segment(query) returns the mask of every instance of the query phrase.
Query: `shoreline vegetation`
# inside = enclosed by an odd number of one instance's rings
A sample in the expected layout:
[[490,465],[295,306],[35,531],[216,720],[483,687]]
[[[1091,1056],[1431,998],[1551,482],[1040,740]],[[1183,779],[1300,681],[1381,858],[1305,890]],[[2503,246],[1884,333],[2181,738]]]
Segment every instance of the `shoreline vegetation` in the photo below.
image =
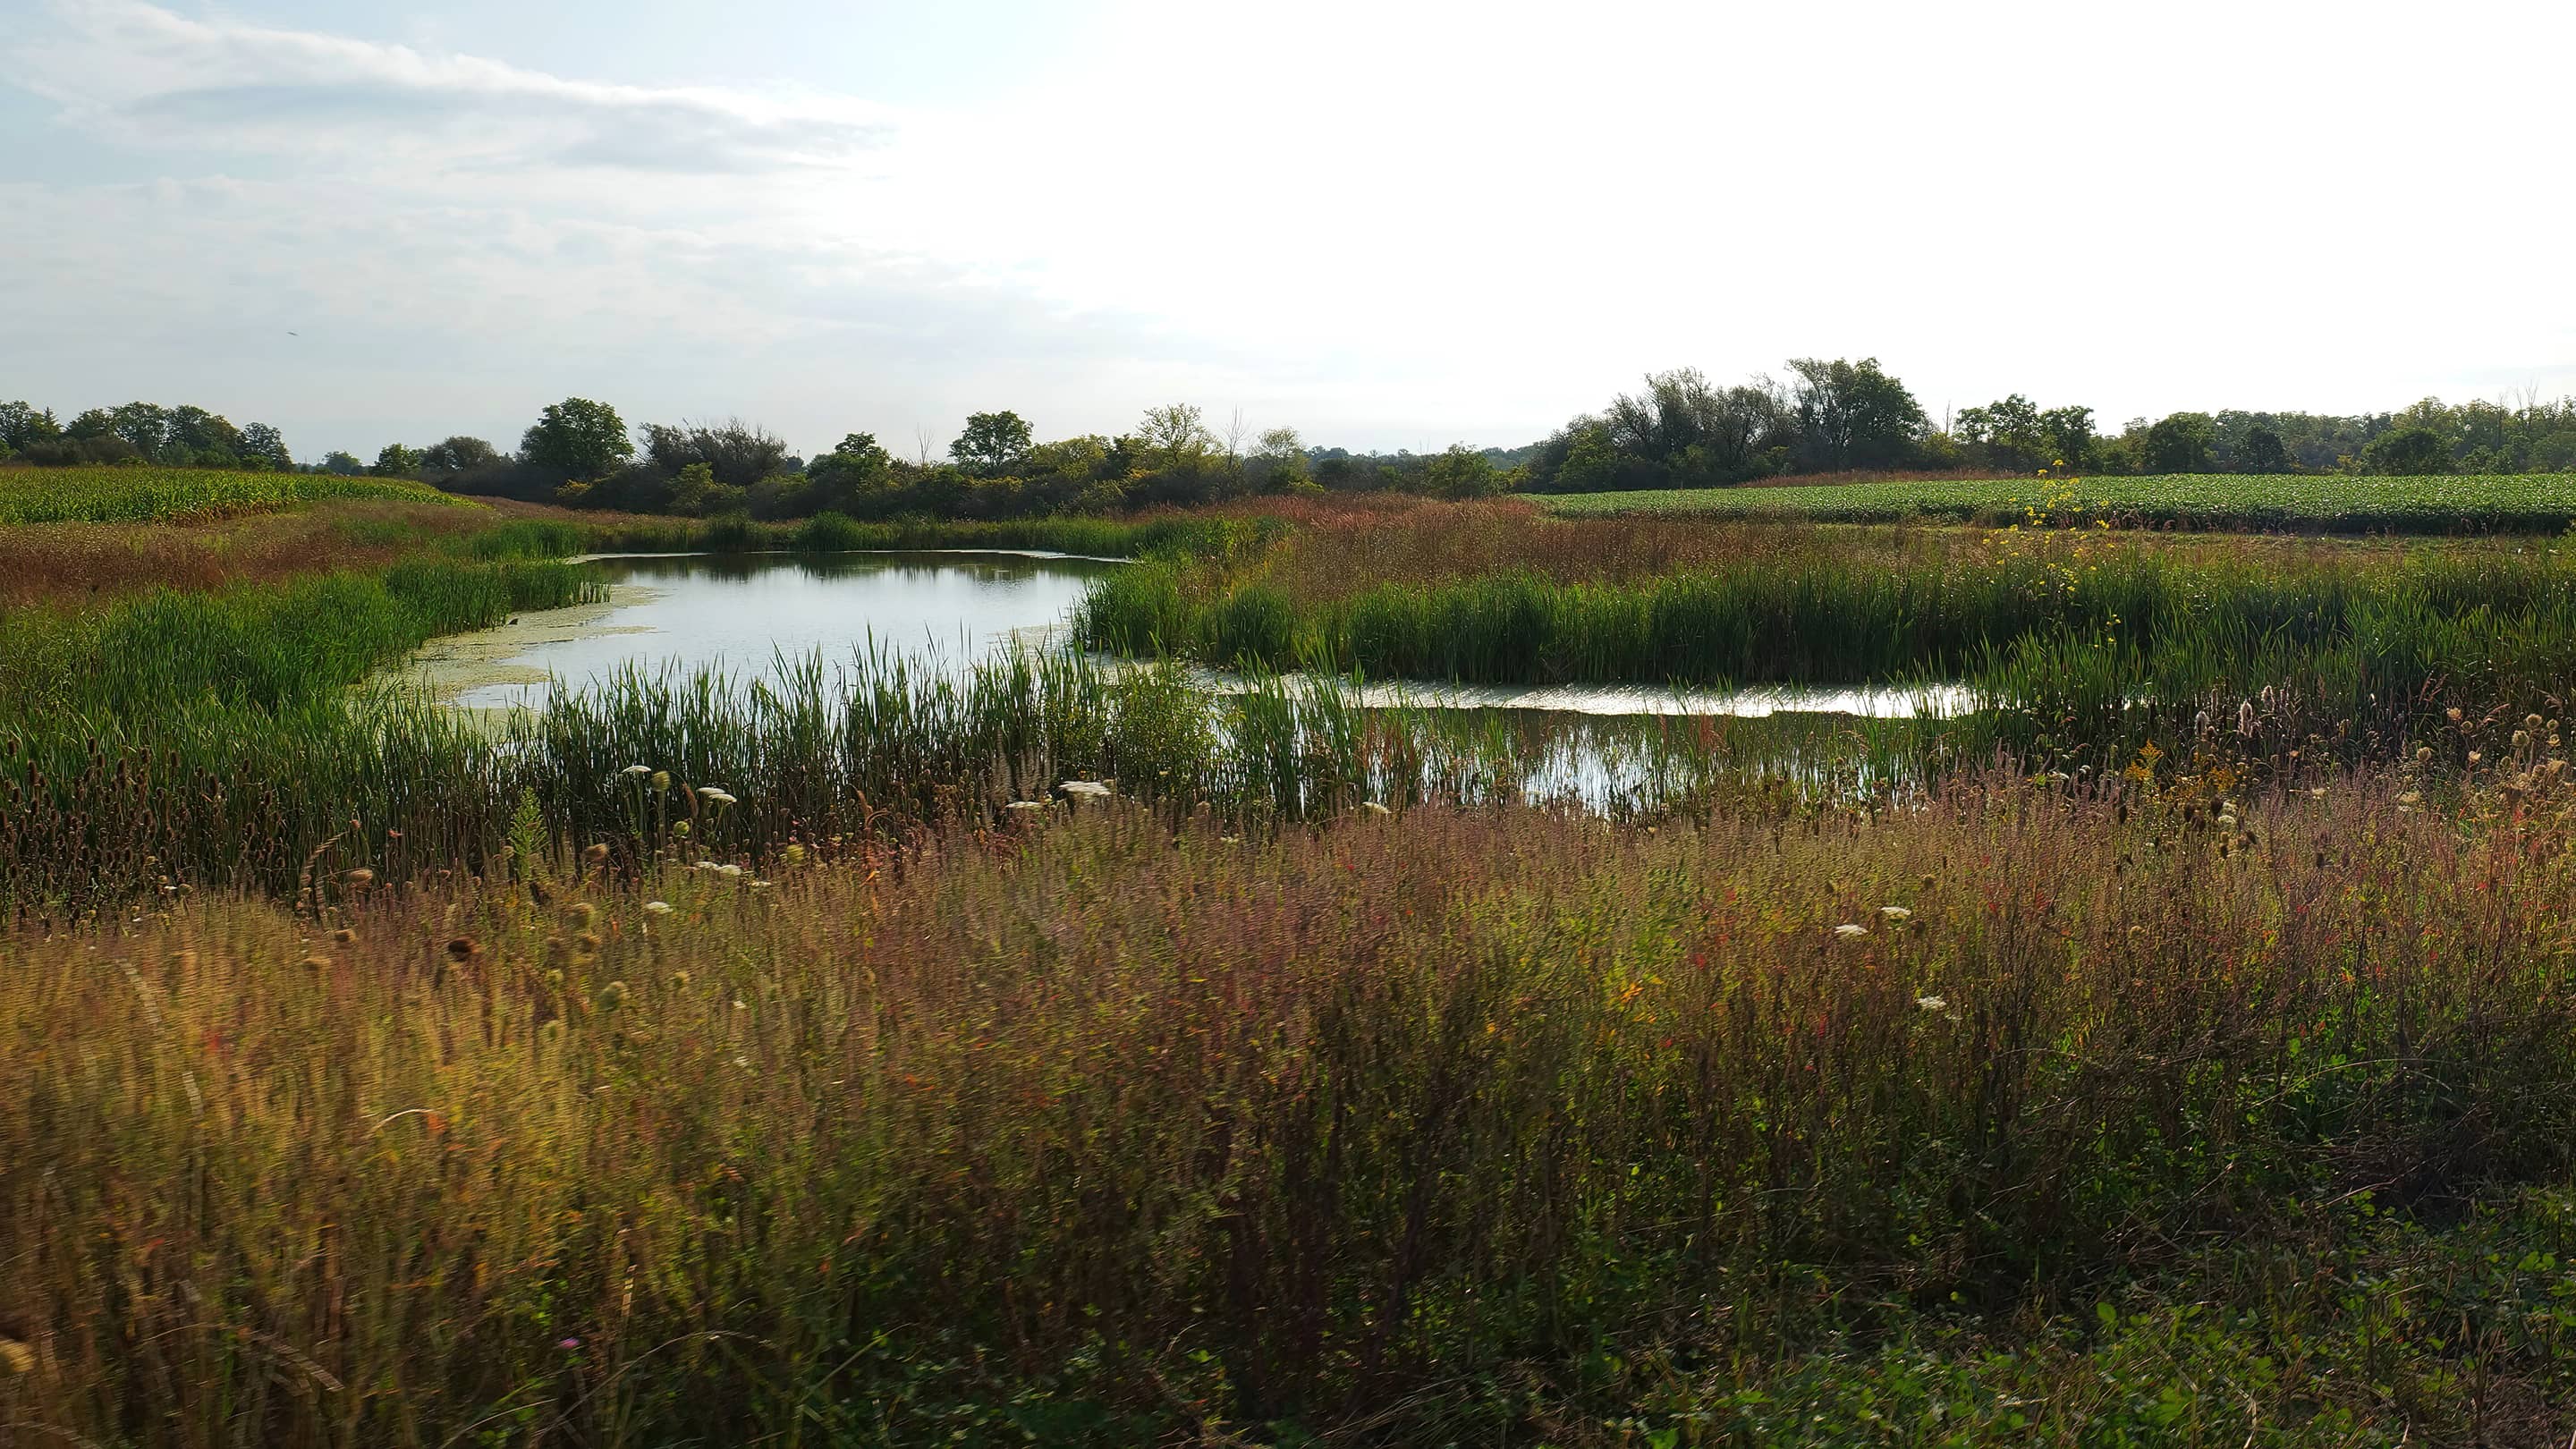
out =
[[[2544,538],[2342,539],[2134,531],[2060,484],[2005,528],[1561,515],[1524,502],[1281,499],[1162,514],[970,522],[700,519],[342,499],[192,526],[104,521],[0,532],[31,572],[0,619],[0,1223],[0,1430],[127,1447],[713,1443],[1134,1445],[1519,1444],[1564,1449],[1877,1443],[2563,1444],[2576,1398],[2576,791],[2560,721],[2576,659],[2576,564]],[[599,597],[580,552],[981,547],[1135,558],[1099,586],[1083,626],[1127,661],[1020,653],[950,676],[893,654],[806,662],[772,684],[638,670],[487,730],[373,681],[425,640]],[[1600,725],[1349,704],[1306,666],[1428,677],[1964,680],[1984,707],[1947,719],[1667,718]],[[1579,803],[1559,767],[1581,728],[1602,778]],[[1255,666],[1239,694],[1192,682],[1190,660]]]

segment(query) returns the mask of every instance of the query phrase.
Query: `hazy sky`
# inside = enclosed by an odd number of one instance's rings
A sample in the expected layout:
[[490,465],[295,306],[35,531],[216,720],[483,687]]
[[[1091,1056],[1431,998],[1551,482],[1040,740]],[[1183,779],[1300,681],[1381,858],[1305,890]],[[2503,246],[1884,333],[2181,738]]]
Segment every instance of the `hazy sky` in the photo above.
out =
[[1014,407],[1047,436],[1128,428],[1145,405],[1179,399],[1354,448],[1524,443],[1655,369],[1690,364],[1728,380],[1799,355],[1877,355],[1938,414],[2014,391],[2123,419],[2188,407],[2391,409],[2417,397],[2576,392],[2574,4],[2530,3],[1605,3],[1139,0],[730,0],[478,0],[382,5],[350,0],[0,0],[0,393],[70,410],[140,397],[277,423],[301,457],[470,431],[509,445],[541,404],[572,393],[611,400],[631,422],[743,414],[809,450],[864,429],[906,454],[925,430],[941,448],[968,410]]

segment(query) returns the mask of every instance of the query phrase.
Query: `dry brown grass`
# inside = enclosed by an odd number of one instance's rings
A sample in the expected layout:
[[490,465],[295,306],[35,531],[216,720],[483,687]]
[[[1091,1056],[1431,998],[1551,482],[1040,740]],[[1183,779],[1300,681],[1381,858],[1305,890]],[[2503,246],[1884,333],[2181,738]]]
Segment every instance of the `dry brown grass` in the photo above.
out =
[[200,592],[234,584],[272,582],[321,571],[380,567],[492,525],[492,515],[479,510],[408,503],[331,504],[189,524],[43,524],[0,528],[0,606],[113,598],[156,586]]
[[[1439,1443],[1456,1383],[1498,1371],[1562,1395],[1604,1346],[1696,1334],[1724,1392],[1849,1303],[2052,1306],[2091,1318],[2090,1275],[2163,1263],[2203,1236],[2297,1231],[2303,1200],[2457,1201],[2487,1182],[2564,1166],[2576,1062],[2564,800],[2515,797],[2475,825],[2415,808],[2396,774],[2219,809],[2206,784],[2134,806],[1989,777],[1872,818],[1737,810],[1647,833],[1553,812],[1427,810],[1243,842],[1118,803],[786,867],[773,888],[676,866],[640,882],[326,881],[304,910],[219,900],[57,936],[0,940],[0,1327],[36,1364],[0,1407],[102,1443],[316,1445],[469,1442],[478,1425],[546,1445],[718,1442],[808,1421],[814,1442],[1013,1442],[1009,1404],[1080,1401],[1141,1415],[1127,1444],[1292,1414],[1361,1442]],[[2334,1331],[2340,1279],[2275,1288],[2255,1339]],[[2314,1361],[2279,1400],[2376,1403],[2368,1376]],[[2554,1383],[2552,1362],[2463,1334],[2438,1352]],[[2068,1431],[2120,1398],[2075,1362],[2065,1372]],[[2193,1413],[2242,1425],[2233,1392]]]

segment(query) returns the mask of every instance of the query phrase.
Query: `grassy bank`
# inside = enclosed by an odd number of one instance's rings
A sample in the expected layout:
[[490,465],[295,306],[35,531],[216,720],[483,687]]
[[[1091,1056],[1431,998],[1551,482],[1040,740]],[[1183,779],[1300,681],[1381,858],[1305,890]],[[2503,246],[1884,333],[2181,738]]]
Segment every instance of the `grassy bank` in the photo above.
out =
[[[2561,532],[2576,524],[2576,474],[2420,477],[2196,475],[2085,478],[2081,496],[2123,522],[2192,529],[2266,529],[2443,534],[2495,532]],[[1533,498],[1549,509],[1572,516],[1636,515],[1797,520],[1846,523],[1926,521],[2010,525],[2039,497],[2045,485],[2026,479],[1981,481],[1896,481],[1796,487],[1754,487],[1558,495]]]
[[754,877],[645,860],[598,871],[532,853],[518,879],[401,884],[328,870],[297,909],[203,898],[68,934],[0,936],[0,1259],[7,1419],[106,1444],[730,1443],[754,1428],[791,1443],[1651,1444],[1921,1442],[2522,1443],[2565,1432],[2564,1178],[2576,1137],[2566,787],[2473,792],[2436,811],[2411,772],[2224,800],[2210,778],[2077,792],[1958,777],[1911,809],[1807,817],[1744,801],[1650,834],[1539,810],[1423,810],[1247,839],[1115,801],[1015,813],[886,848],[824,841]]
[[1148,563],[1101,582],[1082,623],[1093,647],[1130,652],[1170,651],[1216,663],[1315,661],[1377,677],[1426,677],[1484,683],[1967,681],[1993,706],[2025,719],[2017,740],[2097,738],[2173,748],[2215,699],[2230,721],[2244,699],[2286,697],[2303,702],[2311,727],[2383,727],[2398,736],[2449,708],[2556,711],[2565,679],[2576,670],[2576,562],[2548,548],[2481,545],[2414,550],[2173,546],[2118,534],[2033,530],[1935,546],[1856,537],[1847,546],[1800,534],[1795,547],[1694,561],[1674,570],[1441,571],[1371,583],[1334,568],[1348,589],[1319,588],[1301,562],[1327,545],[1305,538],[1248,565]]
[[790,522],[763,522],[737,517],[703,520],[636,515],[588,516],[557,511],[542,518],[518,518],[487,531],[475,541],[474,550],[481,557],[564,557],[584,553],[915,551],[957,549],[1027,550],[1115,558],[1151,556],[1229,557],[1256,550],[1285,532],[1285,524],[1259,516],[1165,513],[1126,519],[1067,517],[1001,521],[906,519],[862,523],[833,512]]
[[423,484],[399,479],[270,472],[235,472],[207,469],[96,466],[59,468],[0,467],[0,525],[69,522],[113,523],[193,522],[272,511],[325,501],[403,502],[448,507],[473,507]]

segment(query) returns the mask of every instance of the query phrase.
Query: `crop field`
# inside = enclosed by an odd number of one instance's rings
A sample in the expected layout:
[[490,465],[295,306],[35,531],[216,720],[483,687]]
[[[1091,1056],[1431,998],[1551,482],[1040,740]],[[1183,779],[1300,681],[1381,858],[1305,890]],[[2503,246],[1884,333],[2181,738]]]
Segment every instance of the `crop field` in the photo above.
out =
[[325,500],[407,501],[472,506],[420,483],[396,479],[148,467],[0,468],[0,525],[64,522],[125,523],[192,521],[270,511]]
[[[2117,520],[2150,525],[2202,529],[2241,528],[2406,533],[2555,532],[2576,524],[2576,474],[2406,477],[2198,475],[2082,479],[2072,485],[2080,503]],[[2038,478],[1977,481],[1909,481],[1767,488],[1753,487],[1550,495],[1534,499],[1555,512],[1573,516],[1640,515],[1675,517],[1799,519],[1840,523],[1952,522],[2010,525],[2064,484]]]

